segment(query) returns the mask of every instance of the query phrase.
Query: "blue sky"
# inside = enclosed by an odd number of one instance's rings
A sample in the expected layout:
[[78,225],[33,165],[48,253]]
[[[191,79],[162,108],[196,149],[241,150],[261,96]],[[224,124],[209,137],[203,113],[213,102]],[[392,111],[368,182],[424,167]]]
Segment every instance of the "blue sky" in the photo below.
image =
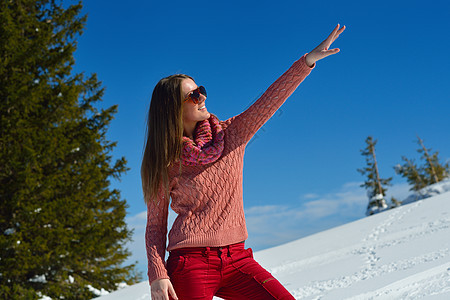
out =
[[395,175],[393,168],[405,156],[418,159],[416,133],[424,140],[426,146],[439,151],[443,161],[450,158],[449,118],[450,106],[450,39],[450,3],[446,1],[258,1],[84,1],[83,13],[88,14],[88,21],[83,35],[78,39],[75,72],[96,73],[106,89],[101,108],[119,104],[119,110],[108,131],[108,139],[119,142],[113,153],[115,157],[127,157],[129,170],[119,182],[112,182],[129,204],[129,224],[136,229],[136,245],[130,247],[143,265],[143,247],[144,205],[139,174],[144,138],[146,116],[153,87],[163,77],[176,73],[187,73],[208,90],[207,109],[224,120],[243,111],[296,60],[322,42],[338,23],[347,28],[331,47],[342,49],[339,53],[321,60],[297,90],[257,134],[247,148],[244,163],[244,202],[250,236],[247,245],[257,250],[291,240],[363,217],[367,203],[365,192],[359,185],[364,179],[356,170],[366,164],[359,151],[365,147],[364,139],[371,134],[378,142],[376,150],[382,178],[394,176],[394,187],[387,192],[401,199],[406,195],[408,188],[403,179]]

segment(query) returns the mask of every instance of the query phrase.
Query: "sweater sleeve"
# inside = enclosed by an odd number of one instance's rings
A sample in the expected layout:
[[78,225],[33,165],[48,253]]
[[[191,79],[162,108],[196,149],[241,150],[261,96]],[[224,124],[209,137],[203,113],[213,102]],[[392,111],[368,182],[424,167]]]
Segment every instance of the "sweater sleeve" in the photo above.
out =
[[311,70],[315,68],[315,63],[311,68],[305,62],[306,52],[299,60],[295,61],[291,67],[268,88],[264,94],[242,113],[226,121],[229,130],[233,131],[234,135],[244,143],[247,143],[254,135],[275,113],[306,77],[310,74]]
[[145,237],[146,247],[148,262],[148,276],[150,285],[155,280],[165,278],[169,279],[165,265],[166,238],[167,232],[168,207],[169,203],[169,199],[167,199],[160,193],[156,200],[151,199],[147,205],[147,221]]

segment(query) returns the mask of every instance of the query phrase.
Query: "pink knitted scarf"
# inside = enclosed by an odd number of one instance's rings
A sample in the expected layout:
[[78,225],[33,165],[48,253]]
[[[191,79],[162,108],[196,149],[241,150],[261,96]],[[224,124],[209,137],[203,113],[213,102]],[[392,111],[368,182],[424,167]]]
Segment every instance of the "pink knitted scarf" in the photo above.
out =
[[206,120],[197,123],[194,133],[194,141],[187,137],[183,136],[183,148],[181,156],[181,160],[184,165],[192,166],[195,165],[202,165],[214,162],[221,156],[224,148],[224,133],[218,119],[215,115],[211,114],[210,118]]

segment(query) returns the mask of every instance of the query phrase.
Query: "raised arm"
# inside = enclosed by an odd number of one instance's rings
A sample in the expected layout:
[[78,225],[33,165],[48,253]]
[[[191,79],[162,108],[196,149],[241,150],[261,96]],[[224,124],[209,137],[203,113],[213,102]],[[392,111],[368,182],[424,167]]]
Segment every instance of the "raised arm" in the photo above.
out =
[[244,143],[248,142],[251,138],[275,113],[286,100],[315,67],[315,62],[330,55],[338,53],[341,50],[337,48],[329,50],[330,46],[339,35],[345,30],[345,26],[339,29],[339,23],[326,39],[310,52],[304,55],[298,60],[279,78],[270,86],[264,94],[247,109],[242,113],[226,121],[229,130],[233,131],[234,135]]
[[229,120],[230,124],[228,130],[233,131],[233,135],[243,143],[248,142],[253,136],[275,113],[286,100],[295,90],[311,71],[315,66],[310,67],[306,65],[306,54],[298,60],[280,77],[267,89],[265,93],[248,108],[245,111]]

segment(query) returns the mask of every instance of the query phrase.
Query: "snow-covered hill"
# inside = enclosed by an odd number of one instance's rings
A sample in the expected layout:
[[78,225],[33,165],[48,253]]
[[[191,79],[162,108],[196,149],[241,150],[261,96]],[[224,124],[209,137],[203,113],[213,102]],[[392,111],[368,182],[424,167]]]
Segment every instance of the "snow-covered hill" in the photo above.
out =
[[[446,191],[442,194],[393,209],[357,221],[276,247],[256,252],[255,259],[272,273],[298,299],[450,299],[450,192]],[[97,298],[99,300],[125,300],[150,299],[150,289],[147,281]]]

